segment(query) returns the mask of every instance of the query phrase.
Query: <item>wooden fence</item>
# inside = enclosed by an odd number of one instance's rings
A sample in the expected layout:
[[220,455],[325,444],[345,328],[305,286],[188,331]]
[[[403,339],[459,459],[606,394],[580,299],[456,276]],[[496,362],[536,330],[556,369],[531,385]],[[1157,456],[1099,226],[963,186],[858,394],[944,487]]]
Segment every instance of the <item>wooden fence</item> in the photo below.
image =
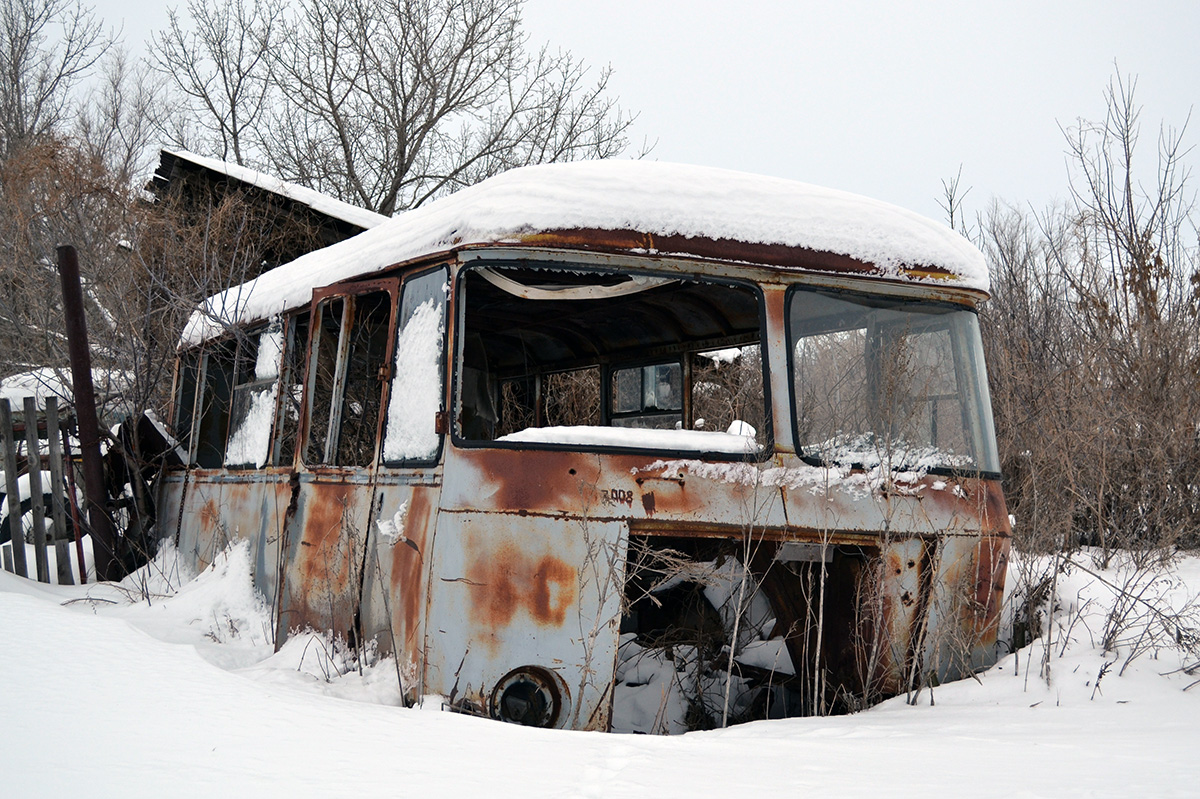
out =
[[[3,568],[23,577],[30,577],[26,546],[27,534],[33,545],[37,581],[51,583],[48,550],[52,544],[55,554],[57,583],[72,584],[70,548],[75,545],[81,582],[86,582],[86,568],[80,536],[79,512],[74,499],[74,476],[69,457],[69,441],[66,437],[67,420],[60,417],[56,398],[47,398],[40,412],[34,397],[25,397],[21,419],[16,421],[8,399],[0,399],[0,466],[4,473],[4,487],[8,500],[7,524],[7,543],[2,545]],[[24,475],[29,482],[27,508],[20,498],[19,480]],[[47,473],[50,485],[44,485]]]

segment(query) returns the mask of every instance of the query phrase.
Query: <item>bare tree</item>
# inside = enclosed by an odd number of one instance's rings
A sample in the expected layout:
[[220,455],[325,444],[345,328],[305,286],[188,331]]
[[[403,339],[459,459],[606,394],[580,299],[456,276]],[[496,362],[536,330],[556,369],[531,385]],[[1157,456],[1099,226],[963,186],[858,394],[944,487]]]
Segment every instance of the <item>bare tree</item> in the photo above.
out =
[[1017,517],[1017,545],[1029,551],[1051,551],[1085,542],[1103,548],[1132,547],[1153,556],[1167,547],[1200,544],[1200,440],[1195,421],[1200,418],[1200,259],[1185,164],[1184,130],[1160,129],[1156,164],[1144,169],[1137,155],[1141,128],[1134,81],[1116,77],[1105,92],[1106,115],[1102,122],[1082,122],[1066,131],[1072,166],[1071,203],[1035,218],[997,205],[981,221],[982,244],[992,266],[994,298],[983,314],[998,435],[1010,506]]
[[518,165],[616,155],[626,149],[631,120],[608,95],[608,69],[591,78],[588,68],[567,53],[529,52],[520,25],[521,0],[298,0],[283,10],[266,0],[226,8],[213,0],[192,0],[188,10],[199,32],[185,36],[177,19],[155,41],[155,65],[171,75],[186,100],[186,112],[201,134],[198,145],[387,215]]
[[[277,97],[272,91],[272,51],[278,44],[281,3],[277,0],[234,0],[228,3],[189,0],[187,8],[191,24],[181,23],[176,9],[168,10],[168,28],[155,34],[150,44],[150,63],[184,96],[188,112],[181,115],[176,107],[165,110],[158,120],[160,128],[171,133],[181,146],[208,149],[219,158],[245,165],[258,128],[270,103]],[[189,131],[188,122],[196,127]]]
[[93,66],[109,47],[110,42],[102,34],[101,25],[90,8],[68,0],[0,0],[0,150],[8,158],[25,146],[58,131],[71,113],[70,90]]
[[98,65],[100,82],[81,109],[77,119],[73,138],[90,157],[99,161],[123,185],[132,186],[148,171],[152,156],[156,156],[156,133],[151,120],[160,99],[160,83],[144,64],[130,58],[128,51],[119,46],[113,46]]

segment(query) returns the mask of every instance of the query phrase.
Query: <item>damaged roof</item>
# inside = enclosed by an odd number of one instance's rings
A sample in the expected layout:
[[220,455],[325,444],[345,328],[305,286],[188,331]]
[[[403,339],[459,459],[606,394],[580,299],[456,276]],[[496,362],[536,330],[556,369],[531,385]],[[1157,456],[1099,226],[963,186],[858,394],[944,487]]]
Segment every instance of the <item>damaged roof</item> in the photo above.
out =
[[184,174],[205,171],[215,176],[274,195],[311,210],[317,214],[347,224],[349,236],[388,221],[389,217],[346,203],[311,189],[235,164],[181,150],[161,149],[160,164],[151,182],[153,190],[165,192],[172,181],[180,179]]
[[227,324],[262,319],[309,303],[313,288],[372,275],[391,266],[428,255],[475,246],[518,245],[683,257],[760,264],[785,270],[852,273],[892,281],[940,284],[987,292],[990,283],[984,257],[969,241],[943,224],[885,202],[799,182],[720,169],[657,162],[608,160],[531,166],[512,170],[397,216],[349,240],[310,253],[261,275],[255,280],[211,297],[190,319],[180,344],[191,344],[219,334]]

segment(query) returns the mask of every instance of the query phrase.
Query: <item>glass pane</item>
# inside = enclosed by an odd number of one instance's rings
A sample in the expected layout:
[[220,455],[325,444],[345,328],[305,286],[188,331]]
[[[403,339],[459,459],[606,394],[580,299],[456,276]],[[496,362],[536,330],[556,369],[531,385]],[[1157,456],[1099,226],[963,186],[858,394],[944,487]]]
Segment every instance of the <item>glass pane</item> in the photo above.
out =
[[[495,433],[496,438],[536,426],[536,387],[534,378],[519,378],[501,382],[499,389],[499,399],[498,420]],[[467,405],[464,397],[464,417],[462,427],[464,437],[476,439],[489,439],[493,437],[485,429],[470,424],[470,420],[466,419]],[[464,396],[467,389],[464,376]]]
[[192,425],[196,399],[200,354],[197,349],[183,355],[180,360],[179,371],[178,390],[174,412],[173,427],[176,437],[181,443],[185,451],[189,450],[192,437]]
[[229,438],[223,463],[228,467],[234,466],[260,468],[266,464],[269,458],[271,438],[275,423],[275,414],[283,334],[282,321],[277,318],[266,328],[240,341],[236,369],[238,381],[233,393]]
[[682,371],[679,363],[669,363],[643,367],[643,399],[642,410],[648,411],[657,410],[678,410],[682,408]]
[[641,369],[623,369],[615,372],[613,376],[613,401],[612,405],[614,413],[631,413],[640,411],[642,407],[642,379],[643,373]]
[[236,348],[232,343],[221,343],[208,350],[196,453],[196,463],[203,468],[218,468],[222,466],[230,411]]
[[997,471],[990,416],[982,411],[986,387],[979,384],[982,373],[963,358],[978,339],[977,321],[973,313],[948,306],[884,298],[798,290],[791,300],[792,364],[798,443],[802,453],[836,463],[897,468],[974,468]]
[[273,428],[278,390],[278,382],[275,378],[237,386],[234,391],[230,438],[225,456],[225,465],[229,467],[238,466],[260,468],[266,464],[270,449],[271,432]]
[[616,427],[638,429],[652,429],[671,430],[680,429],[682,425],[682,417],[677,414],[653,414],[655,415],[636,416],[613,419],[612,425]]

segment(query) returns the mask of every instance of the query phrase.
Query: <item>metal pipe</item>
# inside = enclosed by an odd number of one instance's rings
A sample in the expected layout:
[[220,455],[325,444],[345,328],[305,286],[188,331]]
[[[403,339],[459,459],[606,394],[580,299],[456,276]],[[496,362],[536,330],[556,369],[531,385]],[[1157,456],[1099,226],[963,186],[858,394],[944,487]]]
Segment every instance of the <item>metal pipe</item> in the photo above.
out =
[[57,247],[59,272],[61,278],[66,331],[68,340],[77,422],[80,440],[86,505],[92,537],[97,580],[118,580],[123,576],[119,560],[115,556],[115,535],[111,518],[107,513],[100,448],[99,427],[95,398],[77,253],[73,246],[66,245]]

